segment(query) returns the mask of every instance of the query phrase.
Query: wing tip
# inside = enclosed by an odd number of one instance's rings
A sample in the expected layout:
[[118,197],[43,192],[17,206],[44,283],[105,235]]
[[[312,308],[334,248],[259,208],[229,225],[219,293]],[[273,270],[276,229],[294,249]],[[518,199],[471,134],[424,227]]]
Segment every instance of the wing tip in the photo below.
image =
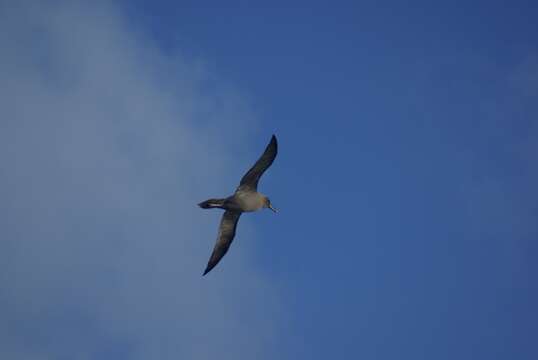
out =
[[275,151],[277,150],[278,146],[278,144],[277,139],[275,134],[273,132],[270,143],[274,144]]
[[212,265],[214,264],[208,264],[202,275],[203,276],[205,276],[207,274],[214,268],[216,264]]

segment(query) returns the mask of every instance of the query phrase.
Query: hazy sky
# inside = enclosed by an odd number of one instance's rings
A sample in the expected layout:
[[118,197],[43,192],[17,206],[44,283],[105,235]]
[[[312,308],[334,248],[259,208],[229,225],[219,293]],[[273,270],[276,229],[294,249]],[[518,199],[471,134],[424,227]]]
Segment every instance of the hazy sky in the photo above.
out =
[[[536,280],[538,247],[538,7],[531,2],[434,5],[430,2],[305,3],[259,8],[240,1],[213,6],[206,2],[82,1],[16,1],[0,3],[0,317],[0,359],[330,359],[537,359],[538,287]],[[259,185],[280,211],[244,215],[231,251],[207,277],[200,277],[214,244],[220,212],[198,209],[196,202],[230,193],[274,133],[279,137],[280,154]]]

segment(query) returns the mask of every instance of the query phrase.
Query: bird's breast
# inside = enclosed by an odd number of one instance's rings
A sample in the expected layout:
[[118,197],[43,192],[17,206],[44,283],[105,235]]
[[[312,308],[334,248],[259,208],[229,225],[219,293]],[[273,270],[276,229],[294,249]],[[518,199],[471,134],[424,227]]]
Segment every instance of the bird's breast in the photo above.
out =
[[258,210],[263,207],[263,198],[260,194],[251,192],[239,192],[234,196],[235,200],[243,212],[250,212]]

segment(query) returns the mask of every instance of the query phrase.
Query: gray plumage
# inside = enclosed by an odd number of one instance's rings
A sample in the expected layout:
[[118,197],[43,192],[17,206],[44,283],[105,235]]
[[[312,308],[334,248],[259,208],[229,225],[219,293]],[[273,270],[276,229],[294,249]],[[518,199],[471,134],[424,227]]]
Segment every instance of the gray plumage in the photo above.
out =
[[257,188],[259,180],[263,174],[272,164],[277,154],[277,138],[273,135],[263,154],[242,178],[234,194],[226,198],[218,199],[210,199],[198,204],[201,208],[207,209],[212,208],[220,208],[225,210],[220,223],[219,230],[216,243],[203,275],[205,275],[215,267],[228,250],[235,236],[237,223],[242,213],[256,211],[264,208],[268,208],[275,212],[268,197],[258,192]]

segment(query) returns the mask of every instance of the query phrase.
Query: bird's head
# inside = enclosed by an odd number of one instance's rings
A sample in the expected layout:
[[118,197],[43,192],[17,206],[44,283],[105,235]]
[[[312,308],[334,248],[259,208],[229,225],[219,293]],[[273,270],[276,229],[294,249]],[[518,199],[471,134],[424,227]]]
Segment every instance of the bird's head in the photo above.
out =
[[269,208],[271,210],[276,213],[278,211],[273,207],[272,207],[270,199],[268,197],[264,197],[264,202],[263,207],[265,208]]

